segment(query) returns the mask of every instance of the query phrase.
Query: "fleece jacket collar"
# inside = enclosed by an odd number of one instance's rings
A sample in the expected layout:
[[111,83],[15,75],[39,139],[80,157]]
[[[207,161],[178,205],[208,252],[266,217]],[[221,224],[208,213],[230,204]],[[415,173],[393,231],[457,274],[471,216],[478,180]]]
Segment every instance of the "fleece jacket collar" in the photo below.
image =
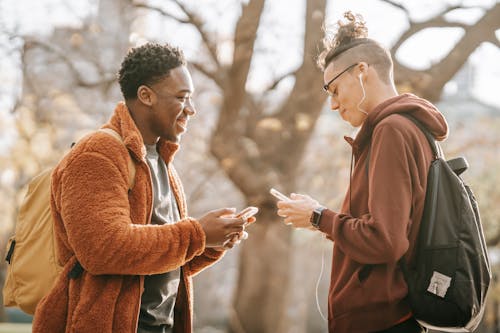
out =
[[[121,101],[117,105],[111,118],[107,124],[102,127],[106,128],[110,128],[118,132],[121,136],[125,145],[131,154],[135,159],[145,161],[146,152],[143,139],[141,134],[130,114],[125,102]],[[173,161],[175,154],[179,148],[179,144],[174,143],[163,139],[160,139],[157,144],[159,153],[167,164]]]

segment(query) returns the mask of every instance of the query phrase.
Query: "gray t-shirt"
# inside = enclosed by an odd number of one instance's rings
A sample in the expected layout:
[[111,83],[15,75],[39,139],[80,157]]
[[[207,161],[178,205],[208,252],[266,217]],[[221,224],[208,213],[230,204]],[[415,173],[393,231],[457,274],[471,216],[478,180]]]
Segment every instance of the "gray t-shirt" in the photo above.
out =
[[[144,285],[144,290],[141,300],[138,328],[138,333],[171,333],[174,321],[174,307],[180,280],[180,267],[176,270],[161,274],[145,276]],[[146,159],[151,172],[153,192],[153,207],[151,224],[171,224],[180,220],[180,216],[176,200],[170,186],[166,164],[159,155],[156,149],[156,145],[146,145],[147,154]]]

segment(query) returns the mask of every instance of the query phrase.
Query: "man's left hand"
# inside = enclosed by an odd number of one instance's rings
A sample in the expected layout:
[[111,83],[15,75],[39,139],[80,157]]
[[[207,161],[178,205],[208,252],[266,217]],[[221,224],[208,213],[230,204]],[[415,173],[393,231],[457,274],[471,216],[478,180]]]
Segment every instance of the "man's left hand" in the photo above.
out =
[[277,214],[284,218],[284,223],[291,226],[298,228],[306,228],[312,230],[318,230],[312,226],[310,222],[310,219],[314,209],[320,205],[317,201],[309,196],[305,195],[292,193],[289,201],[279,201],[277,204],[278,209]]
[[[228,238],[222,247],[218,247],[214,248],[215,250],[222,251],[228,250],[241,243],[242,240],[246,240],[248,238],[248,234],[245,230],[241,231],[243,232],[235,233],[228,235]],[[257,218],[253,217],[249,217],[246,222],[245,226],[255,222]]]

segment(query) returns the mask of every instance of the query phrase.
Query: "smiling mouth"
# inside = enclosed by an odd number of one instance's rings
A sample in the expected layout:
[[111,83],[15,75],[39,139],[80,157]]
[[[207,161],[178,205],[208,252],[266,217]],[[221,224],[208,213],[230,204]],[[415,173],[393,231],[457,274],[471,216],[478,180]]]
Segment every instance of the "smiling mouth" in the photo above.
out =
[[187,126],[188,120],[185,118],[181,119],[178,119],[177,122],[177,126],[178,124],[180,128],[181,127],[184,130],[188,129],[187,128]]

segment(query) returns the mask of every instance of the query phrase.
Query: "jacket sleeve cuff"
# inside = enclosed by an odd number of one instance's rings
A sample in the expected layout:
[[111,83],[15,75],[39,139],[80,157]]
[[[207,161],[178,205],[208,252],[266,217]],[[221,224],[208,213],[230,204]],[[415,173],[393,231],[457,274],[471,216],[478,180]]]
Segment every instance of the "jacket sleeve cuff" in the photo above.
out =
[[193,238],[199,241],[199,247],[197,246],[199,250],[200,251],[197,251],[196,255],[199,255],[204,252],[206,243],[206,236],[204,231],[201,225],[196,219],[189,217],[188,219],[192,224],[194,227],[195,233],[195,237]]
[[203,254],[208,258],[210,259],[217,260],[224,256],[226,250],[220,250],[212,248],[206,248]]

